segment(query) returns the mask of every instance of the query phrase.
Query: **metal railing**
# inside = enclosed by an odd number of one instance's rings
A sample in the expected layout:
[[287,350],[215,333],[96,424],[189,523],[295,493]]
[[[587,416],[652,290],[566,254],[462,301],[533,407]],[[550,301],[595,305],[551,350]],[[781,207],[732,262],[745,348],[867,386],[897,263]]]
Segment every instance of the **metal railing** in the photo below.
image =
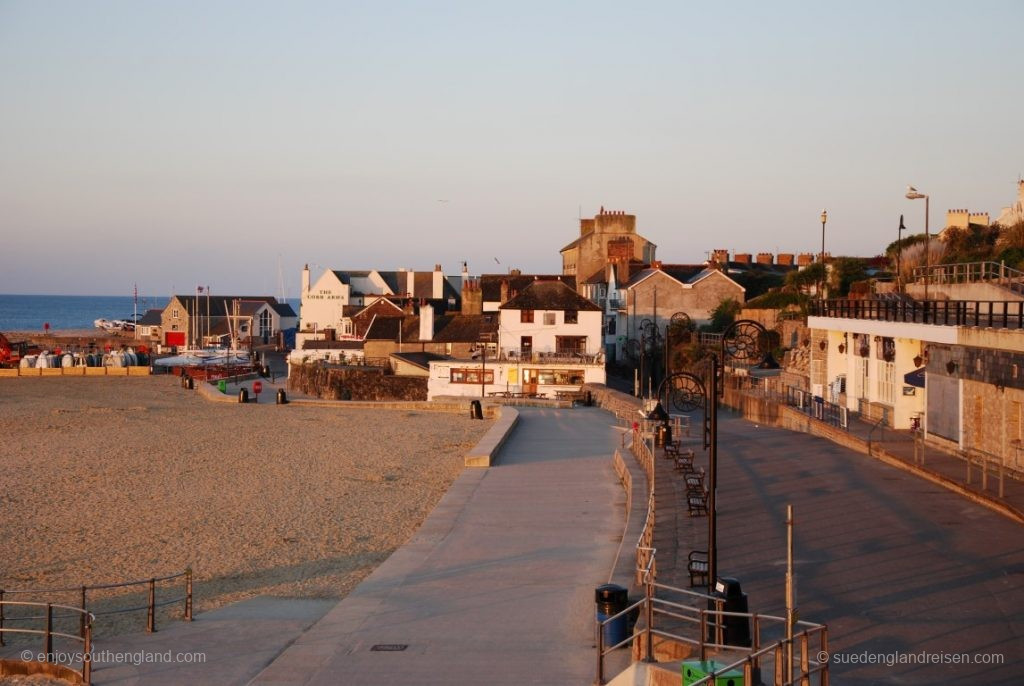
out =
[[[699,660],[706,661],[711,651],[740,653],[739,658],[732,661],[718,659],[723,664],[693,685],[718,683],[716,677],[735,670],[742,670],[746,684],[760,683],[758,678],[765,669],[774,675],[773,685],[811,684],[814,676],[822,686],[828,686],[828,663],[818,657],[828,652],[827,626],[807,621],[794,621],[792,638],[785,637],[786,618],[767,614],[726,611],[724,598],[656,583],[653,579],[653,550],[649,567],[637,570],[644,573],[645,597],[603,620],[595,620],[597,659],[595,684],[605,684],[604,658],[613,651],[631,643],[642,636],[645,644],[645,662],[654,662],[653,641],[655,637],[692,646]],[[628,621],[629,615],[643,612],[645,625],[614,645],[604,645],[605,629],[614,622]],[[738,622],[745,623],[750,631],[751,645],[734,645],[730,626]],[[670,631],[656,626],[657,617],[681,627]],[[687,604],[686,599],[694,599],[697,604]]]
[[[124,582],[45,589],[22,589],[12,590],[0,589],[0,646],[5,645],[3,637],[5,629],[5,623],[35,619],[40,617],[10,616],[2,610],[8,596],[16,595],[25,596],[51,596],[59,594],[76,594],[80,606],[73,608],[76,612],[88,612],[91,617],[135,612],[147,610],[146,632],[156,632],[156,612],[158,608],[183,602],[183,620],[192,621],[193,605],[193,575],[190,567],[182,572],[167,576]],[[89,611],[89,592],[132,587],[134,586],[146,586],[147,600],[143,605],[104,610]],[[183,595],[157,600],[157,585],[162,583],[184,578],[185,584]],[[83,637],[87,628],[84,613],[80,618],[80,633]],[[65,605],[53,605],[58,608]]]
[[799,410],[810,417],[831,425],[845,430],[849,430],[849,410],[845,407],[825,400],[819,396],[814,396],[810,392],[791,386],[786,386],[785,403],[789,406]]
[[971,326],[1016,329],[1024,328],[1024,301],[944,300],[915,301],[911,300],[853,299],[834,299],[810,302],[810,316],[912,323],[920,323],[947,326]]
[[[41,652],[42,663],[56,663],[55,658],[60,655],[71,656],[73,652],[67,651],[55,652],[53,648],[53,637],[62,638],[82,644],[81,653],[83,657],[80,671],[74,668],[71,662],[62,665],[78,676],[85,686],[91,686],[92,623],[96,619],[93,614],[82,608],[59,604],[27,601],[13,601],[0,599],[0,617],[4,616],[6,608],[25,608],[43,613],[21,618],[25,619],[40,619],[45,620],[44,628],[40,629],[7,627],[0,624],[0,645],[4,645],[2,640],[5,634],[37,635],[43,637],[43,644]],[[74,617],[77,613],[80,617],[80,635],[54,630],[54,620],[64,617]],[[68,614],[54,615],[54,609]],[[32,662],[30,659],[23,662]]]
[[1020,286],[1024,278],[1024,272],[1008,267],[1004,264],[990,261],[932,265],[915,267],[913,271],[914,279],[936,284],[954,284],[963,283],[994,282],[1000,285],[1011,286]]
[[595,365],[604,363],[604,357],[602,353],[590,354],[585,352],[572,350],[552,351],[524,350],[513,348],[502,348],[495,359],[488,355],[487,361],[501,361],[535,363],[555,363]]

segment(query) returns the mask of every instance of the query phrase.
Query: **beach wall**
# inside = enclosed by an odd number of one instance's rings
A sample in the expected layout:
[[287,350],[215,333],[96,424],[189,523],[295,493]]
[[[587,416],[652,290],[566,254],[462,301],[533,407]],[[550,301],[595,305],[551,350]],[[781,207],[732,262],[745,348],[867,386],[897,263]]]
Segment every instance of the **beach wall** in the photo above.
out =
[[348,368],[324,367],[317,365],[291,365],[288,380],[288,390],[323,399],[363,401],[427,401],[427,377],[386,375],[380,368]]
[[0,369],[0,378],[30,378],[60,376],[72,376],[77,377],[88,376],[92,377],[99,376],[119,377],[134,376],[146,376],[151,374],[149,366],[134,366],[132,367],[82,367],[26,368],[18,367],[10,369]]

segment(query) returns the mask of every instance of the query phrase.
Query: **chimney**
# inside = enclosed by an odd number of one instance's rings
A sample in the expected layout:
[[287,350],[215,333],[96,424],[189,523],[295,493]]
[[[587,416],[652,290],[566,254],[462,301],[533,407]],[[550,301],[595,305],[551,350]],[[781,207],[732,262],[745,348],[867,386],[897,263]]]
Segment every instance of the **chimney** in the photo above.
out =
[[500,305],[505,304],[509,299],[510,288],[508,279],[502,279],[500,286]]
[[653,260],[650,265],[651,269],[660,270],[662,269],[662,262],[659,260]]
[[774,255],[771,253],[766,253],[762,252],[757,254],[756,262],[759,264],[771,265],[774,264]]
[[412,299],[410,298],[405,300],[403,307],[403,311],[404,315],[410,316],[414,314],[414,307]]
[[436,264],[432,276],[432,293],[431,297],[434,299],[439,299],[443,298],[443,290],[444,276],[440,264]]
[[629,282],[631,266],[629,258],[622,258],[617,260],[616,265],[616,277],[619,286],[623,286]]
[[805,267],[813,263],[815,258],[813,254],[809,253],[802,253],[797,256],[797,265],[800,267]]
[[406,269],[406,292],[411,296],[415,296],[415,272],[410,269]]
[[467,280],[464,284],[462,294],[462,315],[478,315],[482,314],[482,292],[480,288],[480,284],[478,280]]
[[789,253],[779,253],[776,258],[776,263],[780,266],[792,266],[794,263],[794,255]]
[[736,253],[734,256],[734,262],[742,264],[750,264],[752,260],[751,254],[747,253]]
[[309,292],[310,284],[310,276],[308,264],[306,264],[303,269],[301,279],[301,292],[303,296]]
[[720,264],[724,264],[728,263],[729,259],[729,249],[717,249],[713,251],[712,260]]
[[423,303],[420,307],[419,322],[419,338],[421,342],[427,342],[432,341],[434,333],[434,309],[432,305]]

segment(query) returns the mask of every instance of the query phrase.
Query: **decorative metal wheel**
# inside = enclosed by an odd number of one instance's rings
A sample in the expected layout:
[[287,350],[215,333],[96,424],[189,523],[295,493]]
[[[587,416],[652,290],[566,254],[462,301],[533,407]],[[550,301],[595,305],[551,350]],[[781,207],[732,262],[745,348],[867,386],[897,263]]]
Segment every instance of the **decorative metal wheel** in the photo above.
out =
[[750,320],[737,320],[723,333],[723,350],[726,357],[743,362],[753,362],[763,358],[768,349],[767,331],[760,323]]
[[695,377],[687,373],[679,373],[671,375],[667,380],[667,399],[669,404],[678,411],[688,413],[703,408],[705,403],[705,388]]
[[670,326],[672,329],[681,327],[688,328],[691,323],[691,318],[684,312],[675,312],[670,319]]

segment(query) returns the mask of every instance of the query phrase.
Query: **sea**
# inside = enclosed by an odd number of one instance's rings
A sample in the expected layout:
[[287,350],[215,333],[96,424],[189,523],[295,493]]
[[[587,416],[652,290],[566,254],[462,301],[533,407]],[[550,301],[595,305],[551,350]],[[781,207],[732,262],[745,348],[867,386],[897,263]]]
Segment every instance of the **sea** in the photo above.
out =
[[[0,294],[0,331],[34,331],[43,332],[49,323],[49,330],[84,329],[93,329],[95,319],[130,319],[136,306],[134,296],[92,296]],[[170,298],[145,297],[139,296],[137,310],[140,317],[150,308],[164,308]]]

